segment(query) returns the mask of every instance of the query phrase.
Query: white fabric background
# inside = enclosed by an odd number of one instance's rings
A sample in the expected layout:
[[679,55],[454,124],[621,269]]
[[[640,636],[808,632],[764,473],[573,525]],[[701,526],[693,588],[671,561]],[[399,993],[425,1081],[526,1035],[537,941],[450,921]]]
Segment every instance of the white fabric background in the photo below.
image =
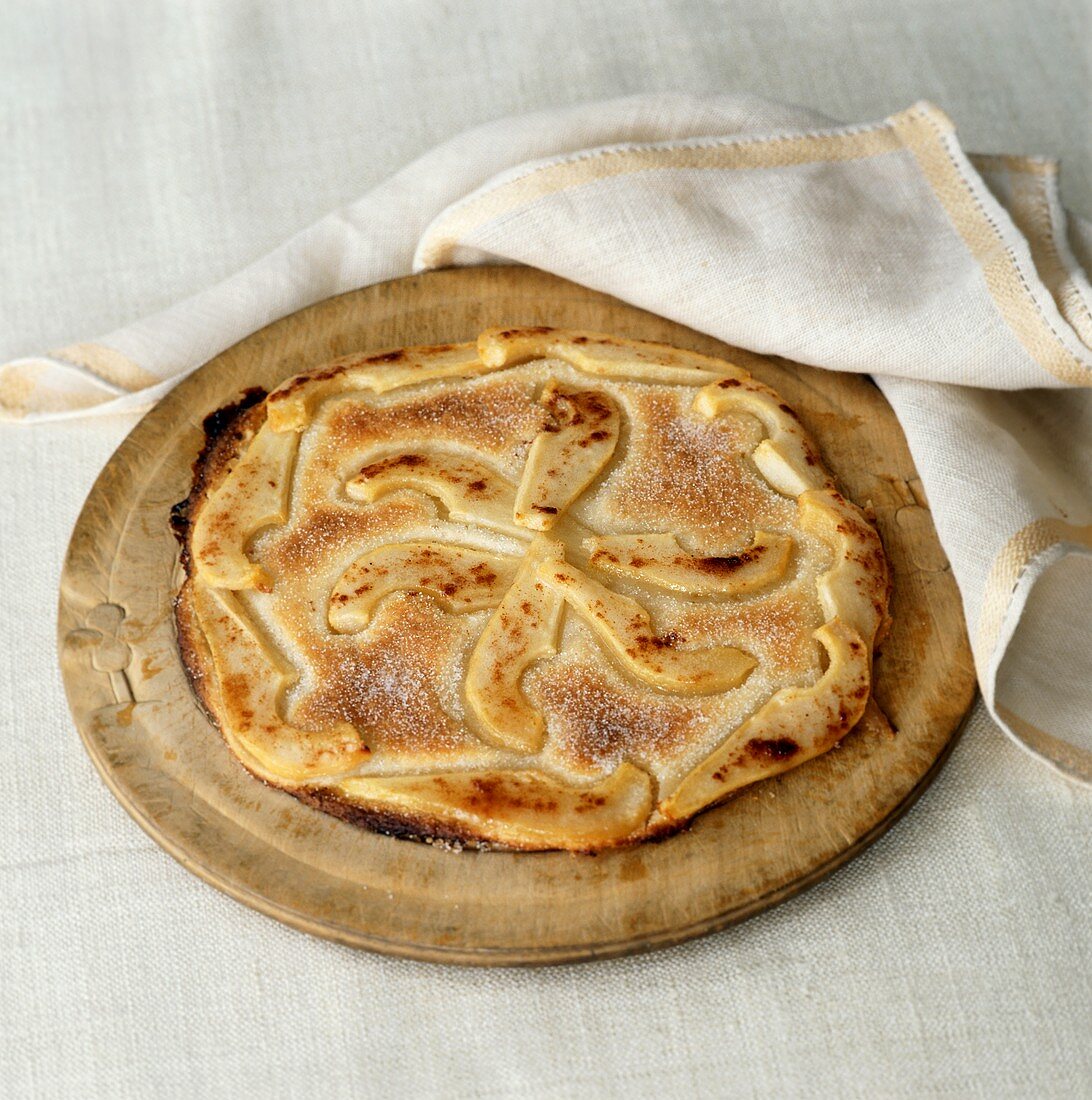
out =
[[[979,709],[949,766],[913,814],[868,854],[812,892],[726,935],[643,959],[547,972],[466,973],[373,958],[309,940],[239,907],[188,876],[133,826],[100,785],[68,722],[53,656],[53,606],[65,539],[94,475],[133,421],[120,419],[0,431],[0,583],[4,621],[0,651],[0,888],[6,901],[0,921],[0,1077],[16,1095],[230,1095],[251,1088],[288,1096],[321,1079],[320,1093],[446,1095],[1092,1095],[1088,798],[1007,744]],[[1067,205],[1091,212],[1085,5],[821,3],[505,3],[128,5],[120,3],[7,6],[1,14],[0,359],[22,355],[115,328],[222,278],[460,128],[503,114],[644,90],[746,90],[802,103],[839,118],[874,118],[926,95],[957,117],[966,147],[1061,154]]]

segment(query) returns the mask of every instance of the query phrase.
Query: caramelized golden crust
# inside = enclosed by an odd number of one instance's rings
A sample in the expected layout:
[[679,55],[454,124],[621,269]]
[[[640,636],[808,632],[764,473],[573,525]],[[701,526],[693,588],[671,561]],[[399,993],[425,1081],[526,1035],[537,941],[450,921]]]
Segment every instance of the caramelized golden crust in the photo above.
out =
[[266,418],[264,403],[267,392],[259,388],[251,388],[242,393],[237,400],[209,414],[203,421],[204,442],[192,466],[193,478],[188,496],[173,506],[170,517],[171,528],[180,545],[180,560],[188,575],[191,571],[190,546],[192,521],[211,493],[225,477],[238,455]]
[[460,846],[595,850],[663,836],[736,790],[827,751],[859,721],[870,698],[872,649],[886,622],[889,576],[880,540],[860,510],[838,493],[792,409],[738,366],[678,349],[543,327],[488,330],[475,343],[349,356],[212,415],[190,495],[171,514],[187,576],[176,605],[180,649],[196,693],[235,755],[255,775],[324,811],[379,831]]

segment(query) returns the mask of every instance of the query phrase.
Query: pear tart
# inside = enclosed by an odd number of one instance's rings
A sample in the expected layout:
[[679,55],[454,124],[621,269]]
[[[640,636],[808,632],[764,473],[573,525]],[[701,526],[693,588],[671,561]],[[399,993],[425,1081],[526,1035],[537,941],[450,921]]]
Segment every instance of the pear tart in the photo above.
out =
[[872,651],[886,620],[889,579],[881,541],[860,510],[838,492],[796,416],[777,394],[731,363],[664,346],[546,328],[486,330],[476,342],[349,356],[213,415],[190,497],[174,510],[187,578],[176,603],[181,649],[195,689],[235,756],[254,775],[329,813],[387,833],[485,848],[595,850],[664,835],[746,785],[794,767],[833,747],[860,719],[870,694]]

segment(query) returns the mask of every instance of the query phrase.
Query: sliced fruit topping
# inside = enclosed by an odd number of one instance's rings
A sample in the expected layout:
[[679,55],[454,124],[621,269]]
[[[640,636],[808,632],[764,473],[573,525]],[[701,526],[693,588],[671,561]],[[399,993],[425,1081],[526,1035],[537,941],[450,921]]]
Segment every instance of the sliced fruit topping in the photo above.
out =
[[795,498],[807,490],[828,484],[828,480],[820,471],[817,459],[803,429],[789,406],[783,404],[775,393],[751,379],[742,380],[730,377],[704,387],[694,400],[694,409],[710,419],[728,412],[750,413],[764,425],[769,436],[754,449],[752,459],[762,475],[777,492]]
[[226,591],[213,589],[198,581],[193,586],[193,606],[216,673],[216,689],[222,709],[221,727],[229,741],[235,741],[246,764],[261,773],[294,782],[344,774],[362,764],[371,754],[357,730],[343,721],[318,731],[295,728],[283,719],[281,710],[284,693],[297,679],[297,674],[286,665],[276,649],[265,642],[254,628],[237,597]]
[[589,552],[591,565],[605,571],[658,587],[695,595],[736,595],[752,592],[771,584],[784,576],[791,553],[792,540],[786,536],[758,531],[750,546],[724,556],[705,556],[693,555],[682,549],[673,534],[598,536],[584,540],[584,548]]
[[838,618],[817,629],[814,636],[825,648],[829,661],[826,671],[812,687],[782,689],[731,734],[727,740],[688,775],[658,809],[668,819],[683,820],[726,795],[760,779],[783,772],[830,749],[860,720],[869,698],[869,649],[857,632]]
[[226,478],[198,512],[191,540],[191,551],[198,576],[210,585],[231,589],[267,588],[270,579],[262,568],[247,557],[246,546],[260,528],[287,520],[292,467],[298,444],[297,437],[277,434],[266,422],[259,430]]
[[887,561],[878,533],[865,520],[860,510],[832,489],[807,491],[798,501],[801,527],[831,545],[834,551],[834,560],[830,569],[817,578],[817,589],[821,605],[828,618],[839,617],[855,630],[871,647],[885,619],[889,577]]
[[455,839],[464,831],[475,839],[518,848],[584,850],[624,839],[645,824],[653,804],[651,776],[632,764],[624,763],[595,785],[580,787],[560,782],[540,770],[498,771],[471,771],[419,776],[355,776],[341,781],[335,789],[345,797],[375,812],[396,812],[400,818],[420,820],[422,828],[434,832],[449,831]]
[[410,348],[370,355],[348,355],[334,361],[319,371],[292,378],[267,397],[268,420],[276,432],[301,431],[311,422],[316,407],[327,398],[353,390],[366,390],[376,394],[441,378],[470,377],[493,369],[480,361],[475,344],[462,344]]
[[532,443],[515,500],[514,517],[517,524],[532,530],[548,531],[610,460],[618,441],[620,416],[617,404],[603,392],[573,388],[552,381],[544,389],[541,400],[547,411],[547,422]]
[[612,591],[566,562],[547,561],[538,566],[537,575],[546,585],[565,599],[590,625],[611,655],[632,675],[664,691],[694,694],[704,694],[727,691],[743,682],[757,663],[751,655],[732,647],[720,646],[699,650],[679,649],[686,641],[674,632],[658,635],[653,630],[649,613],[635,601]]
[[492,369],[514,365],[536,359],[559,358],[586,373],[606,377],[644,382],[661,382],[686,385],[705,385],[713,375],[749,378],[747,371],[718,359],[653,343],[623,340],[604,335],[541,327],[486,330],[478,338],[478,351],[481,361]]
[[465,686],[467,706],[478,719],[484,739],[513,751],[532,752],[541,749],[545,735],[545,727],[540,712],[529,704],[520,686],[523,674],[533,662],[554,654],[564,600],[537,577],[538,566],[545,561],[561,563],[562,551],[558,544],[541,537],[532,544],[511,587],[485,627],[468,661]]
[[386,493],[401,489],[412,489],[440,500],[452,519],[486,526],[525,538],[527,533],[513,522],[516,493],[515,487],[485,464],[473,458],[421,448],[413,451],[389,456],[364,466],[359,473],[346,484],[346,494],[353,499],[371,502]]
[[379,601],[395,591],[425,592],[451,612],[469,612],[495,606],[511,584],[519,564],[517,558],[469,547],[430,541],[387,544],[370,550],[351,565],[336,584],[330,598],[328,617],[331,628],[338,633],[355,633],[367,626]]

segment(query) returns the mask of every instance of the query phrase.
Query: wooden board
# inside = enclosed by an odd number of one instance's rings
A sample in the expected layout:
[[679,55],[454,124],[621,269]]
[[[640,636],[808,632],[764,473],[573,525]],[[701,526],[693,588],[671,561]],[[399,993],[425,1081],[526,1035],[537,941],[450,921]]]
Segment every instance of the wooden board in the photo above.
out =
[[[110,789],[143,828],[185,866],[231,896],[290,925],[343,943],[421,959],[483,965],[549,963],[618,955],[682,941],[750,916],[822,878],[886,830],[936,774],[973,699],[974,676],[958,594],[900,430],[890,408],[871,382],[744,353],[601,294],[526,268],[476,268],[432,273],[366,288],[310,307],[252,335],[187,378],[136,426],[101,473],[76,524],[62,578],[59,617],[60,658],[69,702],[87,749]],[[700,817],[689,831],[663,842],[593,857],[564,854],[454,853],[364,832],[313,810],[251,778],[234,760],[196,705],[176,652],[171,600],[181,577],[167,515],[186,493],[205,415],[251,385],[271,387],[284,378],[351,350],[473,339],[481,328],[497,325],[550,324],[655,340],[735,359],[785,396],[819,443],[829,467],[855,501],[873,508],[894,569],[893,629],[877,661],[876,696],[898,733],[854,731],[837,749]]]

